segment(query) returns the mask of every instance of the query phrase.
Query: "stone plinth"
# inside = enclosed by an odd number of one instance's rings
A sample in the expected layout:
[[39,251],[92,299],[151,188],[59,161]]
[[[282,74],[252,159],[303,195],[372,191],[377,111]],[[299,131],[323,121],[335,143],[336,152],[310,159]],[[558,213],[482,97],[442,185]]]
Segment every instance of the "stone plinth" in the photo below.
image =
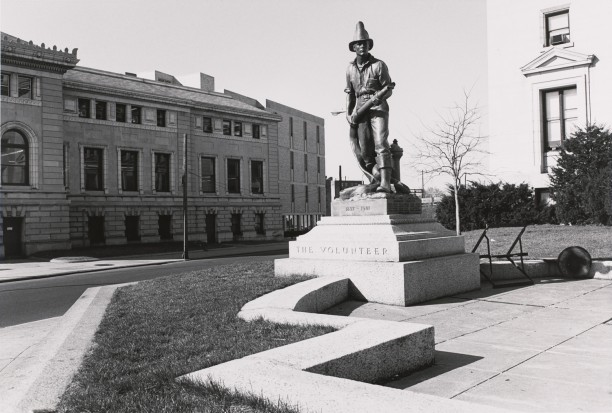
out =
[[364,262],[340,260],[321,260],[288,258],[275,260],[275,275],[286,276],[295,274],[322,277],[328,276],[349,275],[351,281],[350,296],[355,299],[394,305],[406,306],[450,295],[473,290],[480,288],[479,254],[466,253],[434,258],[401,262]]
[[325,217],[308,233],[289,243],[289,259],[275,260],[275,274],[280,277],[294,274],[314,276],[349,276],[351,284],[351,297],[369,301],[404,306],[480,288],[479,255],[465,252],[464,238],[446,229],[432,219],[419,213],[409,214],[403,211],[420,210],[420,200],[412,195],[382,194],[370,194],[354,197],[349,200],[335,200],[332,204],[332,217]]
[[332,211],[332,216],[365,216],[380,215],[403,214],[421,214],[421,200],[413,194],[396,194],[376,193],[367,195],[357,196],[347,200],[339,199],[333,200],[331,205]]
[[324,217],[313,230],[289,243],[290,258],[326,260],[398,262],[464,253],[464,239],[445,229],[440,224],[429,219],[422,218],[418,215],[380,215],[370,216]]

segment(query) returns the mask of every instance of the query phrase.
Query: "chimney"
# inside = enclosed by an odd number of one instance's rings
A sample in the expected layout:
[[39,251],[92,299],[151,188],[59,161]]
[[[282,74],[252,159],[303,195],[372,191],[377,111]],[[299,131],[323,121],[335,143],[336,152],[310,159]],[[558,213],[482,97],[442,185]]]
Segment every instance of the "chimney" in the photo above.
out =
[[203,73],[200,73],[200,89],[204,91],[210,92],[214,92],[215,87],[214,86],[214,77],[207,75]]
[[164,83],[181,86],[183,86],[174,76],[155,70],[155,80],[159,82]]

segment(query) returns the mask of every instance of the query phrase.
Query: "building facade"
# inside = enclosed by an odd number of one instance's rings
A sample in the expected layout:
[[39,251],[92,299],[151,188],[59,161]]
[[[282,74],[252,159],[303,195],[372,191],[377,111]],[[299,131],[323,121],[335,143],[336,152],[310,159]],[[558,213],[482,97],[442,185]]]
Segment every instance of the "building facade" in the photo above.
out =
[[296,234],[304,232],[313,227],[320,218],[326,214],[326,204],[325,149],[324,119],[266,99],[266,109],[273,114],[281,116],[282,120],[278,124],[278,149],[279,169],[284,172],[279,175],[279,182],[282,210],[283,227],[285,232],[289,234]]
[[183,175],[187,177],[187,208],[189,239],[212,243],[233,240],[279,239],[283,237],[282,201],[290,195],[282,193],[280,176],[286,174],[279,159],[279,126],[283,119],[254,100],[232,92],[218,93],[214,91],[214,78],[201,74],[201,89],[183,87],[173,76],[156,72],[155,80],[141,79],[132,74],[118,74],[78,66],[77,52],[35,45],[2,33],[2,174],[0,207],[3,227],[0,253],[8,257],[31,254],[40,251],[84,246],[166,241],[183,238]]
[[548,173],[555,162],[559,148],[577,127],[584,127],[590,123],[612,125],[612,46],[606,32],[608,16],[612,15],[612,2],[605,0],[577,0],[571,1],[539,0],[503,1],[491,0],[487,2],[488,58],[488,78],[491,167],[492,172],[501,179],[515,183],[526,182],[535,188],[539,199],[545,202],[548,197]]

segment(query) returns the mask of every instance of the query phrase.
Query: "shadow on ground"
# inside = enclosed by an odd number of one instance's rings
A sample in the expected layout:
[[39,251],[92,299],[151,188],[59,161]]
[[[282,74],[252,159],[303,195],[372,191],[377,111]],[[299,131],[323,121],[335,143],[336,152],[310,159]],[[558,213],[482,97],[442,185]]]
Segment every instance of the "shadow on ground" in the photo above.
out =
[[405,389],[409,387],[459,368],[466,366],[484,358],[483,357],[466,354],[441,351],[436,350],[434,364],[424,369],[403,377],[399,377],[393,378],[385,385],[389,387],[400,389]]

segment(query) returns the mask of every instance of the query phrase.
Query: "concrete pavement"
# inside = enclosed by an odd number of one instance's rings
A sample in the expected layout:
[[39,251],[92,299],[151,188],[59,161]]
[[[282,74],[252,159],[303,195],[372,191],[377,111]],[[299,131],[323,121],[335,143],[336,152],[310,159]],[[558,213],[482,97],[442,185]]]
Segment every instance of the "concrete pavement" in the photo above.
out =
[[591,279],[583,280],[539,279],[534,286],[493,290],[484,285],[480,291],[457,295],[410,307],[397,307],[378,304],[348,301],[330,309],[325,313],[330,314],[428,324],[434,325],[436,346],[435,365],[406,377],[399,377],[385,385],[389,387],[496,407],[522,411],[612,411],[612,281]]

